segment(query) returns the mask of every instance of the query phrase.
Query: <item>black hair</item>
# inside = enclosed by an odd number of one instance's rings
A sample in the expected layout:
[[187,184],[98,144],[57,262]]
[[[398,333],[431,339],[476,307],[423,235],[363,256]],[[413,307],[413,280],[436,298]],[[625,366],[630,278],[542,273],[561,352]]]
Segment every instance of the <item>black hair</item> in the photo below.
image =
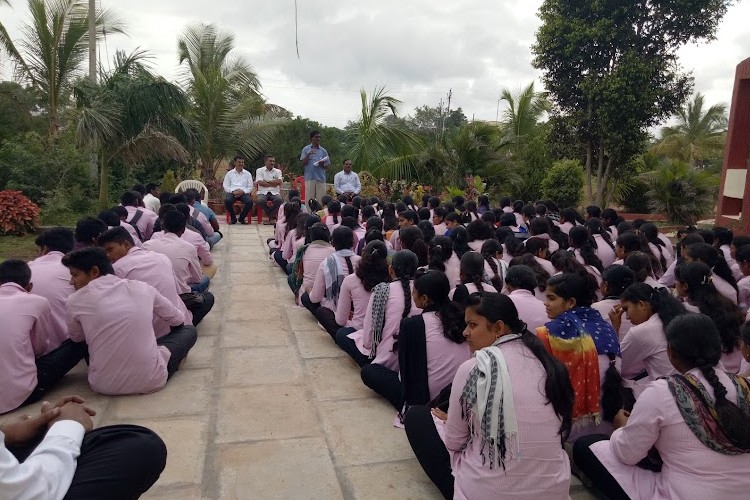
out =
[[494,275],[489,278],[491,282],[498,292],[502,290],[504,282],[503,268],[498,265],[496,258],[497,253],[503,253],[503,249],[500,243],[494,239],[489,239],[484,242],[481,248],[481,253]]
[[450,201],[449,201],[442,204],[443,208],[445,209],[446,213],[455,213],[456,211],[456,207],[454,203]]
[[521,211],[522,215],[526,217],[527,219],[532,220],[536,217],[536,211],[533,205],[527,204],[523,206]]
[[601,211],[601,218],[605,226],[610,226],[618,224],[618,214],[613,208],[607,208]]
[[416,226],[422,231],[425,242],[429,243],[435,236],[435,231],[434,226],[431,221],[425,220],[421,220]]
[[147,183],[145,186],[147,193],[150,193],[156,189],[160,189],[160,185],[156,183]]
[[632,220],[632,227],[635,229],[640,229],[643,225],[649,223],[645,219],[639,218]]
[[511,205],[511,200],[509,197],[505,196],[500,199],[500,205],[501,209],[506,207],[510,207]]
[[732,272],[725,260],[722,252],[720,252],[714,247],[706,243],[698,243],[687,246],[688,255],[693,259],[705,263],[711,270],[715,274],[729,283],[737,291],[738,288]]
[[[408,209],[410,210],[405,203],[398,201],[395,205],[395,209],[397,213],[400,213]],[[419,215],[418,213],[418,217],[419,219]]]
[[374,215],[366,219],[365,228],[368,231],[372,229],[376,229],[382,232],[383,226],[383,220],[379,217]]
[[640,251],[636,251],[627,255],[623,262],[625,266],[631,269],[634,273],[637,282],[644,282],[648,277],[655,278],[652,265],[653,255],[649,253],[649,254]]
[[359,216],[359,210],[352,205],[344,204],[341,207],[341,217],[351,217],[356,220]]
[[592,236],[599,234],[601,237],[610,248],[614,250],[614,244],[611,240],[610,233],[604,228],[600,219],[596,218],[591,218],[584,224]]
[[381,230],[374,229],[366,232],[365,239],[365,245],[373,241],[378,241],[385,242],[384,236]]
[[733,233],[729,228],[717,226],[713,228],[713,233],[715,241],[719,244],[717,246],[730,245],[734,237]]
[[330,202],[333,201],[337,201],[330,195],[326,194],[321,197],[321,201],[322,205],[323,206],[327,207]]
[[300,212],[295,219],[293,225],[287,220],[288,227],[291,226],[294,228],[295,234],[295,239],[303,238],[305,237],[306,223],[309,216],[305,213]]
[[605,269],[602,275],[602,281],[607,284],[608,292],[609,292],[608,297],[615,297],[619,298],[625,290],[636,282],[636,276],[632,269],[624,265],[613,264]]
[[132,190],[140,194],[141,197],[146,195],[145,194],[148,192],[146,186],[140,183],[137,183],[133,185]]
[[328,210],[328,214],[332,219],[334,224],[339,224],[339,217],[341,213],[341,206],[340,202],[336,201],[330,201],[327,205]]
[[316,135],[320,135],[320,134],[319,130],[315,129],[311,130],[311,131],[309,135],[310,140],[311,139]]
[[190,207],[185,203],[177,203],[175,206],[175,210],[181,213],[185,216],[187,223],[188,224],[193,225],[192,220],[193,219],[191,215]]
[[99,236],[97,242],[98,246],[102,247],[108,243],[112,243],[121,244],[128,243],[133,247],[135,244],[133,238],[125,228],[120,226],[121,227],[114,227],[106,231]]
[[453,253],[453,242],[449,237],[443,236],[436,236],[429,242],[429,269],[445,272],[446,268],[445,264],[451,257]]
[[245,161],[246,160],[244,156],[240,154],[236,154],[233,159],[233,163],[237,162],[239,160]]
[[469,223],[466,229],[468,238],[468,241],[479,241],[492,239],[494,235],[491,227],[487,223],[480,219],[478,219]]
[[160,206],[159,210],[158,215],[160,218],[164,216],[168,211],[176,211],[178,208],[174,205],[170,203],[165,203]]
[[[111,211],[115,212],[121,219],[123,218],[127,218],[129,214],[127,210],[124,206],[120,205],[116,205],[111,208]],[[164,204],[166,203],[162,203],[162,207]]]
[[74,235],[76,241],[79,242],[89,244],[93,244],[100,235],[108,229],[107,225],[101,220],[91,217],[86,217],[77,222]]
[[31,282],[31,269],[25,261],[18,259],[7,259],[0,263],[0,284],[13,283],[25,288],[28,287]]
[[448,221],[452,222],[461,223],[460,216],[454,212],[450,212],[445,214],[444,221]]
[[698,229],[696,232],[703,238],[704,242],[710,245],[714,245],[714,235],[712,231],[707,229]]
[[187,219],[181,212],[177,211],[167,211],[162,218],[162,226],[165,232],[174,233],[182,233],[186,229]]
[[387,258],[388,252],[384,242],[376,240],[368,243],[365,247],[360,260],[357,266],[355,273],[362,283],[364,288],[367,292],[371,292],[378,284],[390,281],[390,276],[388,270]]
[[505,278],[505,284],[506,284],[514,289],[528,290],[529,292],[534,293],[537,286],[537,280],[533,270],[529,267],[525,265],[520,264],[508,268]]
[[399,230],[399,235],[402,247],[402,249],[411,250],[418,258],[419,266],[424,266],[428,265],[428,247],[423,234],[419,227],[409,226]]
[[422,197],[421,202],[422,200],[422,205],[420,206],[427,207],[429,203],[429,199],[431,198],[431,195],[427,194],[424,194]]
[[539,202],[535,203],[535,208],[537,216],[545,216],[547,212],[547,208],[543,203]]
[[423,207],[422,207],[417,210],[417,215],[420,221],[429,221],[431,217],[431,213],[429,208]]
[[597,298],[598,283],[596,277],[586,269],[586,267],[577,260],[575,254],[567,250],[558,250],[552,254],[550,261],[557,271],[564,273],[577,274],[587,281],[587,289],[591,291],[591,303],[595,302]]
[[[633,225],[630,222],[624,221],[619,223],[616,226],[617,233],[620,234],[630,231],[633,231],[634,229]],[[609,226],[607,229],[609,230]]]
[[342,206],[346,205],[348,201],[348,197],[345,195],[343,194],[341,194],[337,196],[336,199]]
[[581,216],[577,211],[572,208],[566,208],[560,211],[559,216],[565,222],[573,224],[574,226],[578,224],[584,224],[585,222]]
[[419,262],[416,254],[409,250],[402,250],[395,253],[392,258],[391,263],[394,273],[402,286],[405,297],[404,309],[401,318],[405,318],[410,314],[412,302],[410,281],[414,279],[419,266]]
[[530,235],[535,236],[543,234],[550,234],[550,227],[548,222],[546,218],[542,217],[538,217],[533,219],[529,223],[529,231]]
[[374,207],[371,205],[366,205],[361,208],[361,215],[363,220],[367,220],[371,217],[376,216],[376,212]]
[[[75,242],[74,234],[69,228],[63,227],[53,227],[45,230],[36,238],[35,243],[38,247],[46,247],[48,251],[57,251],[64,254],[69,252],[73,249]],[[117,225],[119,225],[119,218],[117,218]]]
[[192,190],[187,190],[183,193],[187,204],[191,205],[195,202],[196,198],[196,191]]
[[620,234],[616,240],[616,244],[624,249],[626,259],[633,252],[641,252],[648,257],[650,261],[651,273],[654,277],[662,275],[666,270],[661,264],[654,254],[652,253],[644,236],[631,231],[627,231]]
[[436,216],[442,218],[440,219],[445,219],[446,215],[447,215],[445,209],[442,207],[437,207],[433,209],[433,216]]
[[576,307],[590,307],[593,302],[596,290],[591,288],[591,283],[583,276],[577,273],[563,273],[551,277],[547,282],[547,287],[552,288],[555,294],[566,300],[573,298],[576,302]]
[[297,224],[298,216],[302,213],[301,208],[301,203],[299,199],[294,199],[284,204],[283,208],[283,212],[286,223],[284,234],[285,238],[290,232]]
[[682,254],[682,250],[693,244],[698,243],[704,243],[705,241],[701,235],[696,232],[686,234],[681,241],[677,243],[676,248],[676,259],[678,264],[684,261]]
[[469,223],[472,219],[471,215],[474,215],[475,218],[479,218],[479,215],[477,211],[478,208],[476,202],[472,201],[468,201],[466,204],[466,208],[465,213],[467,214],[469,221]]
[[597,248],[595,240],[585,227],[581,226],[577,226],[570,229],[569,236],[571,246],[578,250],[585,264],[594,267],[601,273],[604,269],[603,264],[596,251]]
[[501,227],[508,227],[517,226],[517,219],[513,213],[505,213],[500,217],[499,222]]
[[321,202],[313,198],[311,198],[307,200],[308,207],[310,211],[314,213],[319,211],[323,208]]
[[480,220],[488,224],[491,228],[495,225],[496,221],[496,217],[493,211],[486,211],[481,215]]
[[698,368],[713,389],[715,415],[714,420],[723,433],[733,445],[745,451],[750,451],[750,427],[748,423],[750,416],[738,406],[726,398],[727,390],[716,375],[715,368],[720,361],[722,349],[722,341],[719,328],[702,314],[685,314],[675,319],[666,330],[667,341],[673,353],[690,368]]
[[750,236],[747,236],[739,235],[734,237],[731,244],[732,245],[736,247],[734,248],[738,248],[742,246],[749,245],[750,245]]
[[398,222],[395,216],[389,215],[384,214],[382,218],[383,220],[383,231],[395,230],[398,226]]
[[426,272],[418,272],[414,282],[414,287],[420,295],[426,295],[432,302],[424,308],[423,312],[430,312],[435,311],[441,321],[444,337],[458,344],[464,343],[466,339],[463,334],[465,328],[464,311],[461,305],[449,299],[449,293],[452,288],[447,277],[442,271],[430,270]]
[[562,443],[567,440],[571,432],[573,419],[573,407],[575,400],[575,393],[568,372],[563,363],[549,353],[537,336],[528,331],[527,326],[519,317],[517,308],[511,299],[504,295],[497,293],[485,293],[483,294],[472,294],[469,298],[468,307],[476,314],[483,317],[490,323],[501,321],[510,327],[513,332],[519,334],[523,343],[539,361],[545,370],[545,396],[562,422],[559,431]]
[[88,273],[96,266],[101,276],[114,274],[114,270],[104,251],[101,247],[89,247],[71,252],[63,256],[62,263],[66,268],[74,268],[84,272]]
[[587,206],[585,210],[587,214],[588,214],[590,218],[600,218],[602,212],[600,207],[593,205],[589,205],[591,206]]
[[317,222],[308,228],[308,238],[310,242],[317,241],[321,241],[330,242],[330,232],[327,225],[321,222]]
[[653,312],[657,314],[665,329],[676,316],[687,312],[683,304],[669,293],[666,288],[656,289],[644,283],[635,283],[627,288],[621,295],[621,300],[631,302],[635,304],[641,301],[649,303]]
[[743,343],[747,346],[750,346],[750,322],[745,322],[741,328],[741,339]]
[[187,203],[187,197],[182,193],[177,193],[170,196],[169,202],[175,205],[177,205],[181,203]]
[[411,210],[405,210],[398,213],[399,217],[408,220],[410,220],[414,225],[418,224],[419,220],[417,213]]
[[360,227],[358,223],[356,218],[347,216],[348,217],[342,217],[342,219],[339,227],[346,227],[352,230],[353,231],[358,228]]
[[539,237],[532,237],[525,240],[524,249],[524,253],[529,253],[537,257],[540,250],[545,250],[548,254],[549,250],[549,240]]
[[414,205],[414,201],[413,197],[409,195],[404,195],[401,201],[411,209]]
[[103,210],[98,213],[96,217],[98,219],[105,223],[107,226],[112,227],[120,226],[121,221],[118,214],[112,210]]
[[698,307],[700,312],[711,318],[720,333],[724,353],[732,353],[738,346],[740,324],[744,323],[744,317],[739,308],[726,297],[718,292],[711,280],[711,270],[704,262],[685,262],[675,268],[675,278],[687,286],[687,293],[690,303]]
[[468,236],[467,231],[464,227],[459,225],[452,230],[450,237],[453,242],[453,250],[460,259],[466,252],[470,251],[470,247],[468,245]]
[[512,208],[514,213],[521,213],[522,210],[524,206],[524,202],[521,200],[515,200],[512,204]]
[[300,194],[299,190],[295,189],[290,189],[288,192],[288,200],[292,200],[295,198],[300,198]]
[[490,201],[488,196],[486,195],[480,195],[478,198],[478,206],[482,207],[482,206],[487,208],[488,210],[490,207]]
[[336,251],[350,249],[354,246],[354,233],[351,228],[342,225],[333,230],[331,237],[331,243]]
[[662,273],[667,270],[667,263],[664,254],[664,250],[666,249],[666,245],[659,237],[659,232],[656,225],[651,223],[646,223],[640,226],[640,231],[644,236],[648,243],[655,245],[660,255],[654,255],[659,261]]
[[484,266],[485,259],[481,254],[474,252],[467,252],[461,257],[460,266],[460,275],[461,283],[464,284],[472,283],[477,287],[477,291],[482,292],[483,290]]
[[550,274],[535,258],[532,254],[526,253],[511,260],[509,264],[509,269],[517,265],[524,265],[530,268],[535,274],[537,282],[537,286],[540,291],[545,291],[547,284],[547,282],[550,278]]
[[305,222],[304,230],[305,244],[308,244],[312,242],[310,233],[312,226],[318,223],[321,223],[321,219],[317,215],[309,214]]
[[735,258],[736,262],[741,263],[750,263],[750,245],[744,245],[736,249]]

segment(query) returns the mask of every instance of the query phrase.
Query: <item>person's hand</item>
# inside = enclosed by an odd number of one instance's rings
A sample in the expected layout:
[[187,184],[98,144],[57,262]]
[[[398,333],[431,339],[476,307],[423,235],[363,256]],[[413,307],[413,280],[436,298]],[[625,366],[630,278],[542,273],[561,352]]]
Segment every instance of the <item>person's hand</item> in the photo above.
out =
[[46,431],[48,424],[58,417],[61,411],[58,407],[34,417],[24,414],[18,420],[4,424],[0,428],[5,435],[5,442],[6,446],[18,446],[26,444],[40,437]]
[[448,415],[444,412],[438,408],[432,408],[431,411],[432,415],[433,415],[440,420],[445,421],[447,421]]
[[608,316],[615,331],[619,334],[622,322],[622,316],[624,312],[620,304],[616,304],[609,313]]
[[613,420],[613,425],[615,429],[618,429],[625,426],[627,424],[630,414],[628,411],[621,409],[615,416]]
[[92,410],[81,404],[73,402],[68,402],[60,408],[54,410],[58,412],[56,417],[51,420],[50,425],[63,420],[71,420],[80,423],[84,428],[87,433],[93,430],[93,422],[91,419],[92,414],[90,413]]
[[238,189],[234,191],[235,196],[240,197],[245,194],[246,194],[242,189]]

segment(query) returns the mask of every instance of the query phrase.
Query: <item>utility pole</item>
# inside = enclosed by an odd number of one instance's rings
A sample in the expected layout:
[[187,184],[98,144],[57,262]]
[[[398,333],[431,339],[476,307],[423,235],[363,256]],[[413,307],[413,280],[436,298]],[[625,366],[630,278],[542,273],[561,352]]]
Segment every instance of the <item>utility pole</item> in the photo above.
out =
[[443,118],[441,128],[441,138],[443,137],[445,129],[445,120],[450,114],[450,109],[452,94],[452,89],[449,89],[449,92],[447,96],[448,100],[447,105],[447,109],[446,113]]
[[[96,33],[96,0],[89,0],[88,21],[89,49],[89,78],[94,86],[97,82],[97,63],[96,44],[97,40]],[[89,173],[91,179],[96,183],[98,176],[98,165],[96,152],[92,151],[90,156]]]

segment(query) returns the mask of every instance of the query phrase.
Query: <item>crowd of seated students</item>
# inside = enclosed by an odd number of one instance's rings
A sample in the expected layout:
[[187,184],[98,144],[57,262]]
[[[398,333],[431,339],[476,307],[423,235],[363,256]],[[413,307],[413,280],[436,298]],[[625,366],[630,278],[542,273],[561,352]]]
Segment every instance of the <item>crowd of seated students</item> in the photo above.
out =
[[[0,311],[4,324],[0,338],[0,415],[41,400],[82,360],[86,360],[88,384],[94,392],[106,395],[146,394],[161,390],[178,370],[198,338],[196,326],[212,309],[215,297],[207,290],[215,267],[210,250],[221,238],[213,213],[195,203],[201,197],[192,191],[159,200],[158,188],[138,186],[121,196],[121,205],[80,220],[74,230],[62,227],[47,228],[37,237],[38,257],[29,263],[13,258],[0,262]],[[95,413],[81,398],[72,395],[53,404],[44,401],[39,416],[0,424],[0,497],[7,491],[11,498],[62,498],[67,490],[67,498],[137,498],[157,480],[166,462],[166,448],[160,438],[150,430],[135,426],[110,426],[94,430],[91,418]]]
[[495,209],[485,195],[477,203],[458,197],[446,202],[427,195],[418,207],[410,196],[395,204],[369,198],[308,200],[309,213],[302,212],[300,199],[291,199],[281,209],[295,219],[291,227],[282,227],[270,245],[273,259],[286,274],[296,302],[306,307],[332,339],[358,365],[363,383],[396,408],[395,427],[403,427],[420,465],[446,498],[496,498],[499,492],[515,498],[568,498],[571,468],[610,498],[745,498],[750,482],[741,471],[750,466],[750,375],[750,324],[745,323],[750,301],[750,239],[719,227],[709,231],[690,227],[678,232],[676,246],[656,225],[643,220],[625,222],[612,208],[586,207],[583,217],[575,208],[559,208],[551,199],[532,204],[503,198]]

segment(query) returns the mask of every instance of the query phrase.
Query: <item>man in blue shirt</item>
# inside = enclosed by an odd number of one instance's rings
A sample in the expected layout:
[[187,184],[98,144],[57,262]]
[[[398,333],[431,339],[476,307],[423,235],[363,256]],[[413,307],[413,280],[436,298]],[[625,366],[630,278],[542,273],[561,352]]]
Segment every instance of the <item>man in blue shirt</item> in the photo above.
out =
[[332,163],[326,150],[320,144],[321,139],[319,130],[313,130],[310,134],[311,143],[303,148],[300,158],[304,170],[306,197],[307,200],[315,198],[319,202],[326,193],[326,169]]

